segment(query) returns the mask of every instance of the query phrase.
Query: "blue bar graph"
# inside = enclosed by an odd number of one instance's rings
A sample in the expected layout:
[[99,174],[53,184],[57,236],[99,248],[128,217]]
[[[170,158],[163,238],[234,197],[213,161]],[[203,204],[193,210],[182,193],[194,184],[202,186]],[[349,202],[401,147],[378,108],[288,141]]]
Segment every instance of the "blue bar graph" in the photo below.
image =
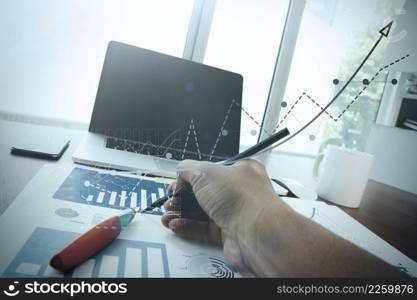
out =
[[66,273],[61,274],[49,267],[49,262],[50,258],[67,244],[79,235],[76,233],[40,227],[37,227],[11,262],[3,273],[3,277],[115,277],[170,277],[167,254],[165,244],[119,239],[114,240],[111,244],[83,263]]
[[[75,167],[52,197],[56,199],[104,207],[119,209],[123,209],[127,207],[134,207],[138,206],[142,209],[148,206],[157,199],[165,195],[167,188],[167,184],[159,183],[151,180],[140,178],[135,178],[106,172],[102,172]],[[145,213],[159,215],[163,215],[163,208],[159,208]]]

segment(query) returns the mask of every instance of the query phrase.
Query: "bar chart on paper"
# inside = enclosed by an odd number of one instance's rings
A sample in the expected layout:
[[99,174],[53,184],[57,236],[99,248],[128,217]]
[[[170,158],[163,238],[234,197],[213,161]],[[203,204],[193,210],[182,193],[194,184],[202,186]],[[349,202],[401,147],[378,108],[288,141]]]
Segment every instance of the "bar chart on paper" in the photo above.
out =
[[67,273],[63,274],[57,272],[49,266],[49,259],[69,242],[78,236],[76,233],[46,228],[37,227],[9,265],[3,274],[4,277],[76,277],[80,278],[97,277],[170,277],[167,254],[165,245],[161,243],[153,243],[138,241],[118,239],[83,263]]
[[[79,168],[75,167],[52,197],[56,199],[110,208],[121,209],[128,207],[139,207],[142,209],[148,206],[159,198],[165,196],[167,184],[159,183],[151,180],[120,175],[108,172],[100,172],[88,169]],[[158,208],[145,213],[163,215],[163,208]]]

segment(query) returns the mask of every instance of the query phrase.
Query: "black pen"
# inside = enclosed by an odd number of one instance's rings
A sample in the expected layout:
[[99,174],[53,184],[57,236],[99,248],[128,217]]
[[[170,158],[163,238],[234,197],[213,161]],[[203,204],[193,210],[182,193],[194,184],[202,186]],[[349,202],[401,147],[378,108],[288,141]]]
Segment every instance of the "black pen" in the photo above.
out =
[[171,193],[165,196],[158,199],[150,205],[144,209],[143,209],[138,212],[142,213],[144,212],[153,210],[155,208],[161,207],[168,199],[175,196],[179,194],[178,191],[175,195]]
[[[285,128],[267,138],[251,147],[240,153],[231,158],[227,159],[223,164],[227,165],[231,165],[239,160],[247,158],[265,149],[271,145],[289,135],[290,134],[289,129]],[[165,196],[158,199],[150,205],[144,209],[140,210],[141,214],[143,212],[149,211],[162,206],[169,198],[180,195],[178,191],[176,194],[171,193]]]

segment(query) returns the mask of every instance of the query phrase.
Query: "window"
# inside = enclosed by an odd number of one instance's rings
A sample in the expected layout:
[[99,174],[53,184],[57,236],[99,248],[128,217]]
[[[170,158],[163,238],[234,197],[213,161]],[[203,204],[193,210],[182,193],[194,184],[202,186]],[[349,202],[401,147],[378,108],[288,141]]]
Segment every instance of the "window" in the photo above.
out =
[[[290,0],[217,0],[213,8],[213,0],[187,0],[177,1],[155,0],[45,0],[41,1],[1,0],[0,5],[0,34],[4,45],[0,59],[1,73],[7,80],[0,81],[1,101],[0,110],[89,123],[107,43],[114,40],[181,57],[185,48],[200,40],[199,58],[192,57],[206,64],[242,74],[244,78],[241,146],[251,146],[257,142],[272,82],[275,66]],[[321,110],[349,77],[376,39],[380,28],[401,12],[405,0],[307,0],[304,11],[288,79],[284,99],[270,99],[269,103],[281,102],[281,110],[277,127],[299,128]],[[371,78],[382,64],[384,49],[390,41],[384,40],[355,79],[326,113],[298,136],[281,146],[279,150],[315,155],[326,143],[344,144],[362,151],[372,123],[375,119],[385,82],[385,73],[381,72],[347,111],[338,117],[364,85],[362,80]],[[210,12],[199,16],[197,7],[203,7]],[[204,30],[190,30],[201,25]],[[275,119],[269,118],[269,127]],[[332,84],[335,78],[339,84]],[[37,105],[27,105],[28,101]],[[191,16],[196,22],[190,22]]]
[[[350,77],[379,37],[378,31],[396,15],[405,1],[373,0],[369,1],[355,0],[350,1],[330,0],[307,0],[292,63],[287,86],[280,115],[279,127],[299,128],[306,123],[324,107]],[[283,144],[279,149],[288,151],[315,154],[323,148],[328,143],[343,145],[353,149],[364,150],[365,143],[372,124],[375,120],[385,83],[386,71],[380,73],[366,88],[357,100],[343,113],[350,103],[361,91],[365,85],[363,80],[371,80],[383,63],[383,53],[390,40],[384,39],[352,82],[330,108],[328,114],[324,114],[303,132],[287,143]]]
[[[110,40],[114,40],[177,56],[182,55],[193,5],[193,0],[172,1],[156,0],[149,1],[127,0],[46,0],[38,1],[16,0],[1,0],[0,5],[0,35],[2,39],[2,53],[0,63],[2,75],[8,79],[0,81],[1,99],[1,110],[41,116],[85,122],[89,122],[107,45]],[[37,103],[37,105],[27,105],[27,103]]]
[[[285,21],[289,1],[264,0],[260,2],[251,0],[228,0],[226,1],[217,1],[206,51],[204,63],[241,74],[244,78],[242,106],[244,110],[250,114],[253,119],[260,124],[262,120],[268,95],[283,28]],[[260,128],[253,120],[242,112],[241,139],[241,145],[250,146],[257,142]]]

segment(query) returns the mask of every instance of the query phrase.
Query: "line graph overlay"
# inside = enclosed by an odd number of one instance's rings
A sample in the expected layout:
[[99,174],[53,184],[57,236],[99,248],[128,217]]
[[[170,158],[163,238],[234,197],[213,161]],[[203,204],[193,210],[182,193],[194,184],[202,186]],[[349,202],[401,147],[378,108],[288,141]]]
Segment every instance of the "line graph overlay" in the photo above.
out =
[[[273,145],[262,151],[258,155],[270,150],[285,143],[297,135],[309,126],[321,116],[334,102],[343,92],[346,87],[350,84],[359,71],[369,58],[380,42],[383,37],[387,37],[390,31],[393,22],[391,22],[379,31],[380,36],[366,56],[359,65],[355,71],[344,85],[332,99],[326,105],[319,113],[308,122],[300,129],[282,141]],[[187,170],[202,171],[210,167],[206,166],[205,167],[186,169],[178,169],[178,171],[183,171]],[[223,164],[219,164],[215,166],[219,166]]]
[[201,153],[198,141],[197,134],[195,128],[194,122],[192,118],[191,123],[192,127],[194,136],[194,139],[197,149],[198,156],[201,161],[202,158]]
[[410,56],[409,54],[406,55],[386,65],[378,70],[375,74],[369,81],[369,83],[365,85],[364,83],[364,87],[362,89],[354,98],[339,115],[335,121],[338,121],[342,116],[350,107],[360,96],[367,88],[369,84],[373,82],[379,75],[380,73],[389,67],[401,61]]
[[235,105],[243,111],[246,116],[250,118],[262,131],[269,135],[271,135],[274,133],[271,133],[262,127],[260,123],[250,114],[249,113],[243,106],[239,105],[239,103],[235,102],[234,103]]
[[[411,55],[408,54],[380,68],[375,74],[369,81],[368,83],[364,84],[363,88],[359,92],[354,98],[337,117],[334,116],[330,113],[311,96],[305,92],[302,93],[278,123],[275,130],[279,128],[282,124],[293,111],[297,104],[302,102],[302,100],[306,98],[310,100],[314,104],[330,118],[334,121],[337,122],[350,107],[356,101],[372,82],[375,82],[375,79],[379,76],[381,72],[394,64],[400,62]],[[243,113],[252,120],[253,123],[257,125],[262,131],[269,135],[269,136],[273,134],[263,128],[259,122],[242,106],[233,100],[233,104],[240,108]],[[315,140],[312,138],[312,134],[308,133],[310,140]],[[297,123],[302,124],[297,118]],[[221,135],[221,130],[219,133],[219,138]]]
[[[170,134],[167,138],[165,138],[162,144],[155,144],[150,140],[146,140],[146,142],[135,141],[124,138],[114,137],[112,136],[107,138],[107,142],[106,147],[117,150],[123,150],[145,155],[158,156],[162,158],[172,159],[174,157],[173,153],[180,153],[176,159],[183,160],[186,154],[196,155],[201,161],[204,158],[210,160],[214,158],[221,160],[227,159],[228,157],[217,155],[215,153],[222,138],[229,135],[229,130],[225,128],[230,115],[232,112],[234,105],[240,107],[239,103],[235,99],[231,99],[230,105],[229,105],[224,118],[221,122],[220,128],[213,146],[202,153],[200,145],[201,140],[197,134],[195,118],[191,118],[185,138],[184,147],[174,147],[173,145],[184,140],[181,138],[175,138],[173,135],[182,129],[177,129]],[[191,145],[195,145],[196,151],[187,150]],[[194,134],[193,138],[189,139],[191,134]],[[159,153],[162,149],[163,153]],[[194,142],[191,144],[191,139]]]
[[191,119],[188,131],[186,137],[182,153],[181,160],[183,160],[185,155],[186,149],[188,145],[189,137],[191,132],[193,121],[192,119]]
[[[97,206],[115,209],[119,209],[131,208],[139,206],[143,209],[155,201],[151,196],[154,195],[164,196],[159,193],[167,194],[167,184],[160,183],[142,178],[131,177],[119,175],[119,172],[109,173],[80,168],[75,167],[53,195],[54,199],[72,202],[87,205]],[[145,212],[156,215],[162,215],[164,209],[160,208],[156,210]]]
[[[293,111],[297,104],[302,102],[306,98],[310,100],[313,103],[321,110],[330,118],[334,121],[337,122],[350,107],[361,95],[368,87],[380,74],[383,71],[389,67],[411,56],[408,54],[380,68],[370,80],[363,87],[353,99],[343,110],[340,114],[336,117],[330,113],[321,105],[310,95],[305,92],[302,93],[289,109],[278,123],[275,129],[278,129],[287,118]],[[261,127],[260,123],[242,106],[235,102],[233,103],[241,109],[244,114],[248,117],[264,132],[269,135],[273,134]]]
[[336,117],[331,114],[313,98],[305,92],[303,92],[291,107],[280,121],[276,127],[277,130],[282,124],[288,116],[290,114],[291,114],[297,104],[302,102],[302,99],[305,97],[311,101],[327,115],[334,121],[337,122],[350,107],[361,95],[368,87],[380,74],[383,71],[394,64],[399,62],[411,56],[408,54],[380,68],[369,81],[368,83],[364,84],[363,88],[362,88],[349,104],[345,107],[341,113]]
[[[351,76],[346,82],[343,86],[329,102],[322,108],[320,112],[316,115],[301,128],[291,135],[282,141],[278,143],[272,145],[257,154],[259,155],[268,151],[285,143],[290,140],[296,136],[318,119],[323,113],[327,112],[327,110],[337,99],[343,92],[346,88],[353,80],[363,66],[377,47],[383,37],[387,37],[390,31],[393,22],[391,22],[379,31],[380,35],[378,39],[374,44],[368,53],[359,65]],[[222,163],[217,165],[200,167],[194,168],[188,168],[178,169],[178,171],[197,171],[201,172],[208,168],[223,165]],[[253,118],[252,121],[256,121]],[[395,63],[394,61],[391,65]]]
[[314,104],[321,110],[325,112],[332,120],[336,121],[336,118],[328,112],[316,101],[309,95],[305,92],[303,92],[295,102],[284,116],[279,122],[275,129],[278,129],[282,124],[285,120],[291,113],[297,105],[297,104],[301,102],[301,100],[305,97],[311,101]]
[[214,153],[221,138],[224,128],[225,125],[228,119],[232,108],[234,103],[236,102],[235,99],[232,99],[232,100],[231,104],[230,104],[225,117],[223,121],[216,140],[211,152],[210,155],[209,159],[211,159],[214,154]]
[[368,53],[356,69],[349,79],[343,86],[322,110],[302,127],[302,128],[298,130],[287,138],[271,147],[276,147],[281,145],[287,142],[296,136],[309,126],[327,110],[337,99],[343,92],[366,62],[372,54],[381,41],[383,37],[387,37],[390,31],[393,21],[392,21],[384,27],[379,31],[380,35],[378,39],[374,44]]

